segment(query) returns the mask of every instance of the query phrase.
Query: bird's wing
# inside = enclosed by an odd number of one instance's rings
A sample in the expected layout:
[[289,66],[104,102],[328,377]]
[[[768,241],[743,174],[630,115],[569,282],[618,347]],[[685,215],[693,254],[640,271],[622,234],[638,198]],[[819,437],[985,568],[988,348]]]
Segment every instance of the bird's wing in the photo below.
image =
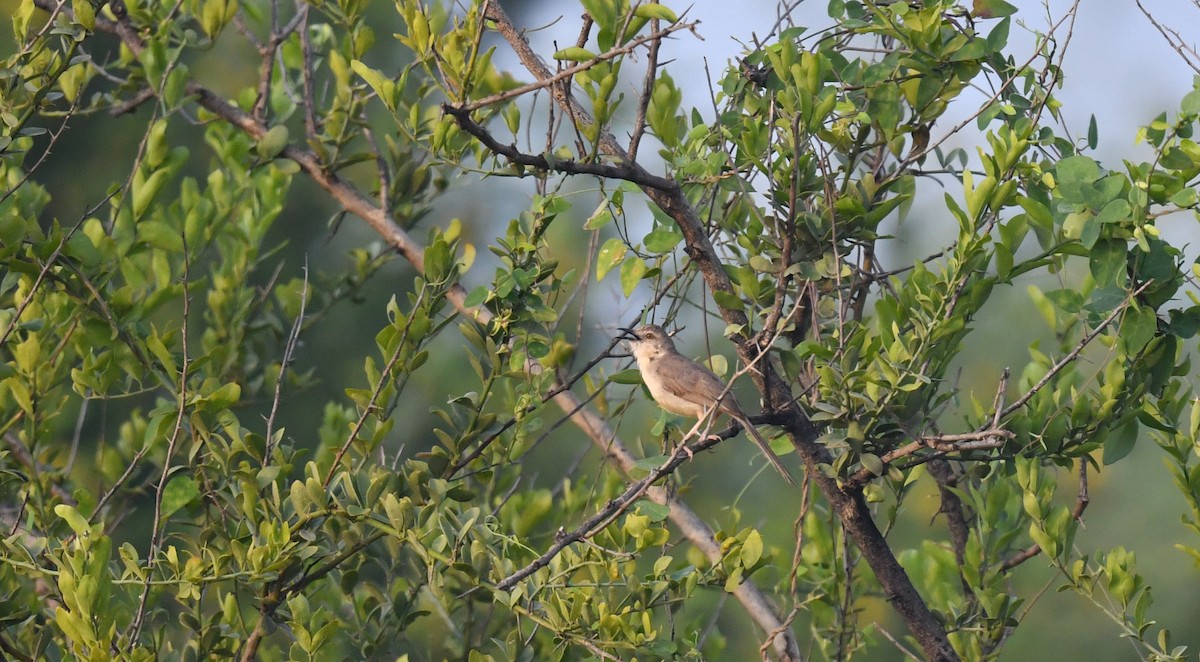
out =
[[[660,376],[666,377],[663,381],[663,387],[672,394],[680,398],[710,409],[725,390],[725,385],[716,375],[702,365],[677,354],[670,354],[660,358],[661,365]],[[679,378],[684,375],[691,377],[685,381]],[[732,399],[726,393],[726,403]]]

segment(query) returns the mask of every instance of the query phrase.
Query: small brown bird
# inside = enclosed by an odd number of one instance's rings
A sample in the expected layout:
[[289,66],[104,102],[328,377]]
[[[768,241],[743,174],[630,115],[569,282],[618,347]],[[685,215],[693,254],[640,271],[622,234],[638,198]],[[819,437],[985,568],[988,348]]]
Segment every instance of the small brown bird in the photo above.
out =
[[644,381],[656,403],[668,412],[698,419],[697,425],[685,437],[692,435],[716,405],[719,413],[727,414],[740,425],[760,448],[773,467],[791,484],[796,484],[767,442],[756,430],[733,395],[713,372],[680,354],[664,329],[657,325],[645,325],[635,330],[621,327],[622,337],[627,339],[631,351],[636,360]]

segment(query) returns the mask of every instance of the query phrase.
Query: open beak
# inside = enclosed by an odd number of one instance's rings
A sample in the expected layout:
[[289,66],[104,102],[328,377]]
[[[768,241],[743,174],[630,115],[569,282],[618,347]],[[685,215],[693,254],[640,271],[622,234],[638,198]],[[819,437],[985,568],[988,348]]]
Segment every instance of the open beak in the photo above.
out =
[[617,338],[634,340],[636,341],[640,339],[635,332],[631,329],[623,327],[617,327],[623,333]]

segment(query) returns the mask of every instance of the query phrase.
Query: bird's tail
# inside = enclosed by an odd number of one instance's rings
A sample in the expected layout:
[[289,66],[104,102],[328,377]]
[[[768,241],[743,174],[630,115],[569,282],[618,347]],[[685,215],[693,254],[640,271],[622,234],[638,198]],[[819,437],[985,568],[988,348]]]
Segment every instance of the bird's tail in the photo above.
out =
[[759,447],[767,459],[783,478],[791,485],[796,485],[795,481],[786,469],[781,462],[779,457],[770,447],[768,443],[748,420],[744,419],[737,419],[737,421],[746,431],[748,435]]

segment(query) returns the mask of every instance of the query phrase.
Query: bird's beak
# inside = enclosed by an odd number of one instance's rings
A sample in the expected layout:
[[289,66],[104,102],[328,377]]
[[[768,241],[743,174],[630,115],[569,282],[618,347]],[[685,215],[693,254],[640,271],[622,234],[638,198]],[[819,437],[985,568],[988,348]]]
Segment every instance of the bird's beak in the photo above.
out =
[[623,333],[617,338],[635,340],[640,340],[636,333],[631,329],[623,327],[617,327]]

